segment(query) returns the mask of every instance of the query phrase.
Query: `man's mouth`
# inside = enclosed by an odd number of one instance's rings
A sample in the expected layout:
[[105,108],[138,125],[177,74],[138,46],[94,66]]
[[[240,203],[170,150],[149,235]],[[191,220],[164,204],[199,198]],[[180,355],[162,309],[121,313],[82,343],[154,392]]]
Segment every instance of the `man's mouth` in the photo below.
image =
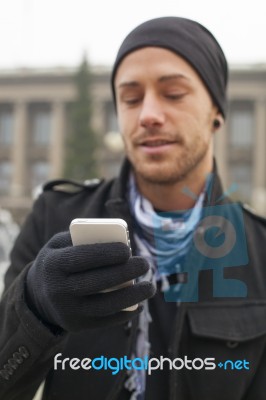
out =
[[161,146],[174,143],[175,142],[172,142],[164,140],[156,140],[154,141],[150,141],[141,143],[142,146],[146,146],[151,147]]
[[172,140],[158,139],[150,139],[148,140],[144,140],[139,143],[140,147],[144,152],[149,154],[162,153],[170,150],[173,146],[177,144],[177,141]]

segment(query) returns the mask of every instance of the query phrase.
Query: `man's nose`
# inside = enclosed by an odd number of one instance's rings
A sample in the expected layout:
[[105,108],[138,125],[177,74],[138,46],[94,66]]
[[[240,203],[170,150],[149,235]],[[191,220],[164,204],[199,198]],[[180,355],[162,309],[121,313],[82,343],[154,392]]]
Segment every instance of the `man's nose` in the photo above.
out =
[[151,94],[149,94],[144,97],[140,114],[140,124],[141,126],[146,128],[158,125],[162,125],[163,124],[165,119],[162,107],[160,100],[155,95]]

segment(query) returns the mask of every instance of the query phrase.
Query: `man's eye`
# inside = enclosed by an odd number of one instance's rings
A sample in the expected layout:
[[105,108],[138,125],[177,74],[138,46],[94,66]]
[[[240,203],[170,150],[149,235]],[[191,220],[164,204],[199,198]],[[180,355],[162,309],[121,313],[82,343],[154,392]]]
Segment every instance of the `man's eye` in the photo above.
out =
[[139,97],[136,97],[132,98],[126,98],[123,100],[125,104],[126,103],[128,105],[133,105],[138,103],[141,99]]
[[173,100],[179,100],[183,98],[186,94],[187,93],[169,93],[171,94],[166,94],[165,96],[170,99]]

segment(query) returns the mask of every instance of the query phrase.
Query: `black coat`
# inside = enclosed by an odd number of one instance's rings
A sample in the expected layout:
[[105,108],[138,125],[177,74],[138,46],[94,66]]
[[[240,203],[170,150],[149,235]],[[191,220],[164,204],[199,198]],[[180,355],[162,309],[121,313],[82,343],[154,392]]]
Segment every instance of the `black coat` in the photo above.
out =
[[[130,356],[136,334],[137,320],[134,324],[105,329],[104,328],[72,334],[56,335],[43,325],[28,308],[24,296],[24,286],[25,276],[30,265],[43,245],[57,232],[68,230],[71,220],[78,217],[122,217],[128,222],[134,254],[135,247],[132,235],[132,223],[125,195],[128,176],[128,166],[126,162],[119,178],[106,182],[92,183],[79,188],[69,184],[70,189],[52,184],[48,185],[36,202],[17,240],[11,256],[11,265],[6,275],[6,292],[1,302],[0,315],[0,400],[24,400],[32,398],[40,382],[46,378],[45,398],[59,400],[84,400],[125,399],[129,398],[124,389],[125,371],[114,376],[108,371],[53,371],[53,358],[56,353],[62,352],[64,357],[92,358],[102,356],[119,358],[126,355]],[[181,303],[169,327],[173,332],[169,355],[172,359],[188,357],[189,359],[214,357],[216,361],[240,360],[249,362],[249,369],[226,369],[216,366],[215,370],[193,369],[171,370],[169,388],[165,388],[166,396],[152,396],[148,400],[214,400],[266,400],[265,388],[266,370],[266,244],[266,221],[241,205],[244,221],[248,260],[248,265],[236,265],[223,269],[224,278],[244,282],[247,288],[247,296],[242,298],[212,296],[213,276],[216,272],[211,267],[199,272],[199,301]],[[216,174],[211,197],[205,205],[230,204],[227,199],[223,199],[218,203],[214,203],[222,196],[222,190],[218,176]],[[238,222],[234,209],[228,217],[233,224]],[[199,261],[194,252],[189,260],[196,265]],[[160,371],[156,376],[160,382]]]

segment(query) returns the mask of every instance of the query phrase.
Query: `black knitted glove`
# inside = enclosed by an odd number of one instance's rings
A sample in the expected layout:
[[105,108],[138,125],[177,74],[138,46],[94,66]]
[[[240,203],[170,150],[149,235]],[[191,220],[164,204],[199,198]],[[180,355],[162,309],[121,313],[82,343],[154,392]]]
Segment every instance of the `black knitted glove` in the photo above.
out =
[[73,246],[71,240],[69,232],[64,232],[55,235],[41,250],[28,272],[26,283],[27,300],[30,307],[44,322],[71,332],[96,327],[113,325],[125,322],[140,312],[140,307],[135,311],[122,311],[126,308],[153,296],[156,291],[150,282],[142,282],[119,289],[102,293],[101,291],[108,289],[136,278],[146,273],[148,269],[148,262],[143,257],[131,257],[128,247],[122,243],[113,243]]

